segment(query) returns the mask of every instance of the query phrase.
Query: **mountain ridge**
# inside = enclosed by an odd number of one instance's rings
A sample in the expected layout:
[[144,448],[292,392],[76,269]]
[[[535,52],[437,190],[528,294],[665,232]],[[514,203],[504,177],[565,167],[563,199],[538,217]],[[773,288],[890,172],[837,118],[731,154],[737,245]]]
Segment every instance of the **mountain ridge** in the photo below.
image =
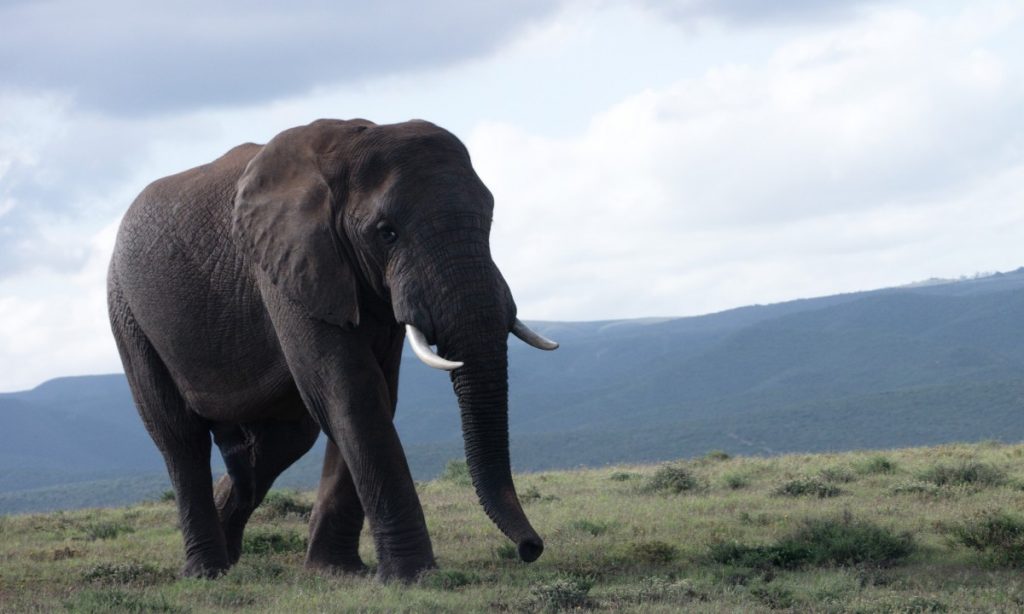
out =
[[[522,344],[510,343],[510,427],[513,463],[520,471],[633,461],[649,462],[702,454],[715,447],[738,453],[770,453],[919,445],[999,437],[1009,440],[1024,438],[1024,421],[1010,419],[1024,402],[1024,271],[1024,267],[1011,272],[950,282],[896,287],[737,308],[702,316],[580,322],[531,321],[533,327],[563,344],[556,353],[538,352]],[[55,378],[27,391],[0,393],[0,513],[59,507],[61,486],[71,493],[85,489],[117,491],[110,481],[124,480],[124,490],[139,489],[138,499],[166,486],[162,461],[135,413],[123,374]],[[396,424],[417,480],[435,476],[448,459],[462,455],[458,412],[448,379],[421,364],[407,352],[403,356]],[[322,444],[278,481],[282,485],[311,486],[319,475],[317,456]],[[895,426],[889,430],[874,428],[887,417]],[[129,491],[112,503],[132,502]]]

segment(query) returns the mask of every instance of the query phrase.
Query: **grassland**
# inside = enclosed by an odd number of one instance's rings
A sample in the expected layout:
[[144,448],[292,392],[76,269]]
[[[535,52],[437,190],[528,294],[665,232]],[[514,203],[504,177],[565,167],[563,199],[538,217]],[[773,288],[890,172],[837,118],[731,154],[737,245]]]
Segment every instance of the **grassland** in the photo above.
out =
[[[539,561],[529,566],[515,560],[514,550],[484,516],[464,475],[455,467],[443,479],[418,485],[440,567],[411,586],[383,586],[366,577],[335,576],[303,570],[306,514],[312,501],[310,493],[276,492],[257,513],[247,533],[243,560],[224,577],[212,582],[177,578],[183,555],[172,503],[165,500],[127,508],[0,517],[0,611],[314,612],[327,611],[404,612],[535,611],[676,612],[792,611],[805,612],[1018,612],[1024,605],[1024,445],[981,444],[870,452],[734,459],[720,453],[669,465],[523,474],[516,481],[531,521],[546,538],[546,551]],[[362,554],[369,563],[375,558],[368,536]]]

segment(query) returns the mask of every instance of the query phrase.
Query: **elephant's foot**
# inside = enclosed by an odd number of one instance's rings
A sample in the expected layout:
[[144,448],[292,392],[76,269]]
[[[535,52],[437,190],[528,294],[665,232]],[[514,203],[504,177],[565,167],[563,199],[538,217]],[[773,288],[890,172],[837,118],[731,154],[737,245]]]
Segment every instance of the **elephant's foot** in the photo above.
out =
[[425,571],[438,568],[432,554],[428,556],[406,557],[401,558],[395,557],[383,558],[379,563],[376,576],[377,580],[384,583],[397,582],[408,584],[416,581]]
[[195,557],[188,557],[181,573],[183,577],[191,578],[210,579],[215,579],[225,574],[228,570],[230,566],[226,560],[222,558],[219,560],[209,560],[209,558]]
[[348,575],[369,575],[370,569],[357,554],[349,556],[340,556],[325,558],[320,557],[318,558],[307,557],[305,564],[306,569],[319,571],[331,574]]

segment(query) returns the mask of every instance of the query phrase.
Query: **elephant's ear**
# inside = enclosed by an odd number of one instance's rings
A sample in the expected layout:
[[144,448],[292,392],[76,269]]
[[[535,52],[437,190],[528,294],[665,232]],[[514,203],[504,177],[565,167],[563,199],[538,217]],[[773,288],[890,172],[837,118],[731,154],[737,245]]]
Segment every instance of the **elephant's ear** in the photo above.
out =
[[330,186],[321,172],[316,146],[317,135],[307,134],[311,126],[286,131],[273,139],[251,160],[239,180],[234,205],[233,232],[240,244],[246,247],[254,260],[276,286],[289,298],[301,304],[312,317],[343,326],[358,326],[359,316],[355,274],[340,242],[343,238],[336,229],[336,211],[342,205],[336,202]]

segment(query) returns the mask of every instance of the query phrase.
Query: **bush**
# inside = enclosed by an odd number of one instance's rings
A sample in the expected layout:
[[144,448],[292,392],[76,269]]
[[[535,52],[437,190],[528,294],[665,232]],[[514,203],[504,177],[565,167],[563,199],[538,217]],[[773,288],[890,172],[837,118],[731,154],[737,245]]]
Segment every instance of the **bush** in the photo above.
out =
[[888,458],[882,455],[875,455],[855,464],[854,468],[858,473],[865,474],[890,474],[896,472],[896,464]]
[[851,470],[845,467],[831,467],[820,470],[819,477],[826,482],[835,483],[848,483],[856,481],[857,477]]
[[163,491],[159,497],[159,502],[174,502],[176,498],[175,492],[172,488],[167,490]]
[[678,551],[676,547],[661,541],[650,541],[633,544],[630,548],[630,558],[637,562],[662,564],[670,562],[678,556]]
[[494,552],[496,557],[500,560],[514,560],[518,559],[518,551],[516,545],[509,543],[503,543],[495,548]]
[[936,495],[942,492],[940,488],[934,484],[929,482],[913,481],[909,481],[898,484],[892,487],[889,492],[895,495],[905,494],[932,495]]
[[997,564],[1019,567],[1024,566],[1024,518],[999,511],[991,511],[955,527],[951,531],[956,542],[973,549],[987,554]]
[[312,510],[312,505],[306,504],[299,500],[296,493],[286,493],[278,491],[273,491],[268,493],[259,507],[262,516],[271,519],[282,519],[292,516],[307,520],[311,514]]
[[115,522],[111,521],[102,521],[88,524],[83,527],[87,539],[91,541],[106,539],[112,539],[123,533],[134,533],[134,528],[126,523]]
[[716,450],[712,450],[706,453],[703,458],[708,461],[724,461],[730,459],[731,457],[729,454],[722,450]]
[[808,566],[851,566],[865,564],[888,566],[910,555],[914,548],[913,538],[907,533],[897,533],[869,522],[855,521],[848,513],[840,518],[809,520],[798,530],[772,544],[760,546],[750,546],[732,542],[721,542],[711,546],[710,557],[714,562],[742,567],[796,569]]
[[613,522],[598,522],[586,520],[577,520],[570,523],[569,527],[577,531],[587,533],[593,536],[598,536],[607,533],[616,524]]
[[732,490],[737,490],[748,487],[750,483],[749,477],[743,474],[738,473],[726,474],[723,480],[726,487]]
[[649,603],[671,601],[682,603],[697,599],[706,599],[708,596],[696,590],[688,580],[673,581],[669,578],[657,577],[647,577],[640,580],[636,589],[619,598],[635,603]]
[[131,562],[127,563],[110,564],[102,563],[94,566],[84,572],[81,578],[86,582],[103,585],[123,585],[130,584],[149,585],[173,581],[177,575],[171,570],[158,568],[152,564]]
[[305,552],[307,548],[307,539],[296,532],[283,532],[262,530],[247,532],[243,537],[242,551],[245,553],[258,554],[298,552]]
[[1007,483],[1007,478],[1005,472],[993,466],[983,463],[970,461],[972,462],[963,462],[956,465],[936,465],[925,471],[919,477],[924,481],[931,482],[938,486],[964,486],[968,485],[981,486],[997,486]]
[[161,595],[152,597],[132,594],[117,590],[103,589],[79,591],[71,600],[64,603],[66,609],[70,612],[105,614],[112,612],[127,612],[131,613],[156,612],[174,613],[187,611],[181,608],[168,603],[165,597]]
[[819,498],[826,498],[838,496],[843,492],[838,486],[828,483],[816,478],[805,478],[792,480],[781,485],[774,490],[773,494],[777,496],[787,496],[791,497],[806,496],[815,496]]
[[480,577],[472,572],[465,572],[457,570],[432,570],[422,575],[419,580],[420,585],[431,589],[449,591],[458,589],[473,584],[480,583]]
[[767,607],[771,609],[788,609],[792,608],[797,604],[791,590],[777,585],[760,585],[750,589],[750,594]]
[[538,611],[555,612],[564,610],[588,608],[592,605],[588,596],[593,583],[589,580],[577,578],[559,578],[551,582],[532,587],[526,606],[529,611]]
[[664,493],[677,494],[694,491],[700,487],[697,480],[688,469],[680,465],[664,465],[658,469],[642,488],[642,492],[653,493]]
[[537,502],[545,502],[558,500],[558,497],[554,495],[544,495],[534,486],[530,486],[518,495],[521,503],[525,504]]
[[472,481],[467,464],[464,459],[453,459],[448,461],[439,479],[460,486],[472,486]]
[[615,472],[608,477],[613,481],[628,481],[640,477],[640,475],[636,473],[626,472]]

